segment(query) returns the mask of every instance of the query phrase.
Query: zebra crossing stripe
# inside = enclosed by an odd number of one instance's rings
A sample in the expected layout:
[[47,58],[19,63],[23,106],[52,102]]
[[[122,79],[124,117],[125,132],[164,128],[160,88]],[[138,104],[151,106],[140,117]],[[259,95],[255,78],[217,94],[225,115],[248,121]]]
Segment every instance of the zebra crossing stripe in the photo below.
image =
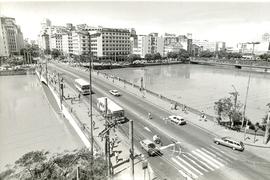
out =
[[183,156],[194,164],[198,167],[206,172],[208,172],[208,170],[204,168],[200,165],[194,161],[194,160],[187,156],[188,155],[183,154]]
[[176,163],[189,174],[193,177],[192,178],[198,179],[197,178],[199,177],[191,171],[186,167],[174,158],[170,158]]
[[[211,147],[217,150],[223,154],[227,156],[229,154],[225,152],[218,148],[213,145],[211,145]],[[237,160],[235,157],[231,156],[230,157],[231,159],[236,160]]]
[[183,159],[178,156],[176,158],[183,162],[185,164],[198,173],[198,174],[203,175],[203,173],[199,171],[199,170],[195,168],[191,165],[188,163]]
[[193,154],[202,159],[212,166],[213,167],[219,169],[220,167],[211,161],[207,159],[207,158],[196,151],[192,151]]
[[186,178],[186,180],[194,180],[186,174],[181,170],[177,170],[181,173],[182,176]]
[[[206,148],[205,150],[210,153],[215,155],[215,157],[217,157],[224,162],[226,162],[227,163],[233,161],[231,160],[225,156],[218,152],[216,151],[218,150],[214,150],[210,148]],[[204,149],[203,147],[202,149]]]
[[214,157],[220,161],[224,163],[228,163],[226,161],[215,154],[211,152],[204,148],[202,148],[200,149],[209,155],[213,156]]
[[211,161],[218,165],[222,167],[223,166],[225,165],[221,163],[215,159],[211,156],[210,156],[204,152],[199,149],[197,149],[197,153],[198,152],[205,156],[211,160],[213,160]]
[[198,161],[206,167],[212,171],[214,171],[214,169],[210,166],[196,157],[196,156],[191,155],[193,154],[187,153],[190,157],[192,157]]

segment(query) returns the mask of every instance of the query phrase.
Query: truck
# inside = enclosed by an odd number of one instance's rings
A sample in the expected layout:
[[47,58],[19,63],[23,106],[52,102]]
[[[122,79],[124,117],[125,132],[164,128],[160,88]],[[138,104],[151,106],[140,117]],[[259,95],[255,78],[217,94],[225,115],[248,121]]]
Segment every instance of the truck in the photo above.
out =
[[101,98],[97,98],[97,108],[104,116],[106,113],[106,106],[105,102],[107,99],[107,114],[111,119],[121,123],[125,122],[124,109],[120,106],[108,98],[106,97],[99,97]]

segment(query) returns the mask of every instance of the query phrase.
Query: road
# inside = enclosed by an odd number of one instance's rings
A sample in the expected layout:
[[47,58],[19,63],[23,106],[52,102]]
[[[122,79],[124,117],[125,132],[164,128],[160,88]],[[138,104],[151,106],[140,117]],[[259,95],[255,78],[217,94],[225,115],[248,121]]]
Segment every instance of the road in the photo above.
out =
[[[183,177],[184,175],[188,179],[218,179],[222,180],[235,179],[245,179],[249,180],[258,179],[262,180],[270,179],[269,168],[269,162],[266,161],[247,151],[241,152],[232,150],[228,148],[213,144],[213,135],[208,133],[203,130],[188,123],[183,126],[178,126],[169,122],[164,121],[163,117],[167,117],[171,114],[165,110],[145,100],[109,83],[93,77],[94,104],[96,104],[96,98],[106,96],[125,108],[126,118],[134,120],[134,130],[135,146],[139,148],[139,141],[145,138],[152,139],[154,134],[158,134],[161,138],[163,145],[162,151],[163,155],[156,157],[147,157],[149,162],[160,179],[187,179]],[[89,80],[89,72],[85,72],[76,70],[67,66],[52,64],[48,68],[63,73],[66,82],[73,86],[73,80],[79,77],[84,79]],[[123,96],[117,97],[110,95],[108,91],[112,89],[116,89],[120,91]],[[128,124],[124,124],[118,127],[124,134],[128,135]],[[148,112],[152,113],[153,119],[148,120]],[[180,142],[177,146],[172,146],[174,141]],[[84,98],[90,98],[86,96]]]

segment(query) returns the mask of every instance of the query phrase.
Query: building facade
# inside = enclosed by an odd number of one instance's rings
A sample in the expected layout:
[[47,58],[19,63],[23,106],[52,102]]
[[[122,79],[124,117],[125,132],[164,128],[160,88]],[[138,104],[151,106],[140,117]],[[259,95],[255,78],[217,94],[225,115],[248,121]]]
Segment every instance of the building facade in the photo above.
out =
[[71,47],[72,51],[72,54],[79,55],[89,55],[90,49],[90,39],[89,32],[85,31],[72,31],[72,43]]
[[207,40],[193,40],[193,44],[194,44],[202,48],[202,51],[207,51],[207,50],[211,52],[216,52],[216,42],[211,42]]
[[126,29],[103,28],[102,28],[101,27],[97,28],[89,29],[90,36],[91,42],[91,52],[95,60],[105,60],[118,61],[122,61],[126,59],[126,58],[130,53],[130,31]]
[[16,18],[6,17],[1,17],[1,40],[2,42],[0,44],[1,52],[3,56],[17,54],[19,54],[21,49],[25,46],[24,45],[23,35],[19,26],[16,24],[15,19]]

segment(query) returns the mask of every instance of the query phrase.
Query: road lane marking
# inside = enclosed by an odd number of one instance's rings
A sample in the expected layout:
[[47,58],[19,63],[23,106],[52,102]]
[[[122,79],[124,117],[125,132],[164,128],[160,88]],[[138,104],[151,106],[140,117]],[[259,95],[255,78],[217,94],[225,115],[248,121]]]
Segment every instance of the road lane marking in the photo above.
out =
[[231,160],[226,157],[223,155],[222,155],[219,153],[215,151],[213,153],[213,150],[209,148],[205,149],[206,148],[202,148],[203,151],[215,157],[221,161],[225,163],[231,162]]
[[213,162],[221,167],[225,165],[221,163],[215,159],[211,156],[210,156],[204,152],[199,149],[197,149],[197,152],[201,153],[203,155],[209,159],[213,161],[211,162]]
[[198,173],[198,174],[202,175],[204,174],[197,169],[191,165],[183,159],[181,157],[177,156],[176,158],[183,162],[185,164]]
[[149,128],[145,126],[144,129],[150,132],[152,132]]
[[174,158],[170,158],[176,163],[189,174],[194,178],[196,179],[199,177],[191,171],[185,166],[178,161]]
[[187,156],[188,155],[183,154],[183,156],[194,164],[198,167],[206,172],[210,172],[208,170],[204,168],[200,165],[194,161],[194,160]]
[[170,145],[160,147],[159,149],[163,150],[167,148],[175,146],[175,144],[168,144]]
[[[225,152],[218,148],[213,145],[211,145],[211,147],[222,153],[227,157],[228,157],[228,153]],[[232,160],[236,160],[238,159],[234,157],[230,154],[229,158],[234,159]]]
[[195,156],[190,153],[187,153],[189,156],[195,159],[206,167],[212,171],[216,170],[214,169],[210,166],[204,162],[199,159]]
[[219,169],[220,167],[211,161],[207,158],[196,151],[192,151],[192,153],[203,160],[209,164],[213,167]]

